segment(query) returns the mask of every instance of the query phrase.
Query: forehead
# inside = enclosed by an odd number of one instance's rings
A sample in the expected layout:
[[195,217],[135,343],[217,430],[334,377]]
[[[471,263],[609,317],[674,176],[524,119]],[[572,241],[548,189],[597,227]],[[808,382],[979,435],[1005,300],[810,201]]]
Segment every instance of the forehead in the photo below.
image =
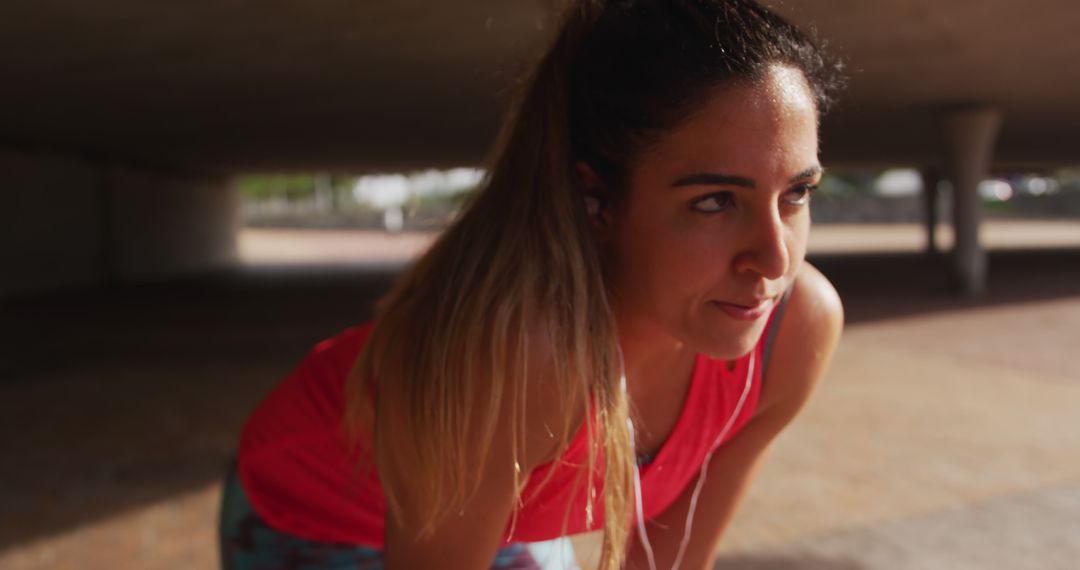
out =
[[701,106],[678,126],[659,138],[650,153],[654,158],[685,167],[718,168],[738,173],[736,169],[761,167],[770,162],[794,162],[790,167],[800,170],[812,165],[801,163],[817,161],[817,116],[814,98],[806,80],[799,70],[784,66],[773,66],[759,79],[721,86],[715,89]]

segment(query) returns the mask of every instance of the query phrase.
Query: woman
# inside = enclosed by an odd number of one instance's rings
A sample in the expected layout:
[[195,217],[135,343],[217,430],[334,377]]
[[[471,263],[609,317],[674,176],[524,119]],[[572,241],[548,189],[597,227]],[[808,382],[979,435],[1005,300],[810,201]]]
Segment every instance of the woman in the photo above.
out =
[[822,173],[817,157],[817,124],[840,77],[809,38],[750,0],[598,0],[570,3],[550,51],[537,63],[497,144],[487,180],[471,204],[380,304],[374,321],[320,344],[257,410],[245,428],[223,512],[223,557],[228,568],[454,568],[531,567],[536,544],[592,529],[603,529],[602,568],[705,568],[768,443],[798,412],[823,374],[842,328],[841,304],[828,281],[803,261],[809,224],[808,200]]

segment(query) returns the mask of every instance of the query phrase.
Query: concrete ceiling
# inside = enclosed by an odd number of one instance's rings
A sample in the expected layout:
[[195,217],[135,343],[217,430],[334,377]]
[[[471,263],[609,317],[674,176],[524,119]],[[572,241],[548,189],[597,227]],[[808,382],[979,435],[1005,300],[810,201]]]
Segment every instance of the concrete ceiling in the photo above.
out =
[[[323,169],[376,170],[475,163],[482,157],[496,128],[502,94],[540,47],[558,0],[472,0],[460,3],[423,0],[188,0],[184,2],[43,0],[3,0],[0,11],[0,144],[61,149],[101,157],[219,171]],[[816,0],[776,5],[776,9],[802,25],[814,25],[848,63],[852,83],[823,129],[824,158],[831,163],[920,164],[937,162],[941,154],[939,119],[946,108],[979,102],[1000,107],[1004,118],[996,158],[999,165],[1030,166],[1080,163],[1080,4],[1069,0]]]
[[827,160],[846,161],[933,163],[941,156],[940,123],[942,115],[952,107],[983,103],[1001,109],[1003,119],[995,159],[1002,166],[1029,166],[1080,163],[1080,34],[1075,30],[1080,22],[1080,3],[1070,0],[815,0],[778,5],[777,10],[796,22],[813,25],[849,66],[851,82],[836,113],[824,124],[824,149]]

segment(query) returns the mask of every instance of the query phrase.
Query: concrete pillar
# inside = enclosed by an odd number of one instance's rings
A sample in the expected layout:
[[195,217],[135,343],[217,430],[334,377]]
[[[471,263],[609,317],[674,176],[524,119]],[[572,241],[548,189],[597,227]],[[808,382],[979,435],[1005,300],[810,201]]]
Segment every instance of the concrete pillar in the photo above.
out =
[[953,185],[952,202],[952,213],[955,242],[953,253],[953,269],[957,284],[964,294],[977,297],[984,290],[987,270],[986,254],[979,241],[979,226],[981,221],[982,205],[977,192],[978,184],[988,176],[993,150],[1001,120],[1000,112],[995,108],[979,106],[956,109],[946,115],[944,123],[948,154],[948,164]]
[[0,147],[0,178],[3,182],[3,207],[0,211],[0,298],[49,290],[118,281],[133,281],[189,274],[233,265],[237,258],[236,236],[240,223],[239,194],[224,177],[203,176],[98,162],[69,154]]
[[930,255],[936,255],[939,251],[936,241],[936,232],[939,215],[938,203],[939,199],[939,192],[938,187],[940,180],[938,169],[928,167],[921,170],[923,188],[924,214],[926,233],[926,253]]
[[337,211],[337,206],[333,190],[331,175],[328,173],[322,172],[314,175],[313,181],[314,187],[314,192],[315,210],[321,213]]
[[109,241],[111,270],[116,279],[124,281],[164,278],[225,268],[235,265],[238,259],[237,235],[241,224],[241,206],[238,193],[227,178],[120,166],[110,168],[107,179],[110,196]]

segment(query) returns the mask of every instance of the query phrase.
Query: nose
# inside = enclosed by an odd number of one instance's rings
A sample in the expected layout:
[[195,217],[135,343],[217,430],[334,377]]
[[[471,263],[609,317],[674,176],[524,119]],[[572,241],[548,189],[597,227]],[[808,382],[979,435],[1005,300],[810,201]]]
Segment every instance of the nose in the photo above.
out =
[[744,219],[746,241],[734,260],[735,271],[753,273],[763,278],[773,280],[778,279],[786,274],[791,262],[787,243],[788,229],[776,206]]

